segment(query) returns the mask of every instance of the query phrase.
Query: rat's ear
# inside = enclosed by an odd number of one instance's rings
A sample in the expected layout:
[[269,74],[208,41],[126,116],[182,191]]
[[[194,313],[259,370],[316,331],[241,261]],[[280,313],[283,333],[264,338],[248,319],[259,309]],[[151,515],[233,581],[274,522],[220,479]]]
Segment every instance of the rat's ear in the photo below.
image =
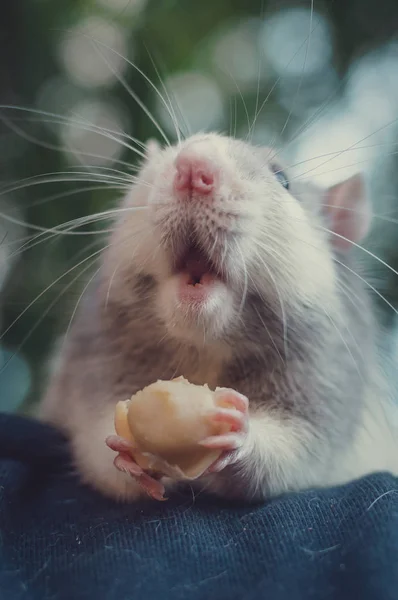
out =
[[359,173],[346,180],[333,186],[327,190],[325,197],[325,210],[328,220],[330,229],[337,235],[331,234],[331,240],[334,247],[338,250],[343,251],[347,250],[352,246],[351,242],[358,244],[365,237],[369,230],[372,216],[370,203],[368,201],[363,178]]
[[161,149],[161,147],[158,141],[152,138],[147,141],[145,148],[145,155],[147,160],[150,159],[156,155]]

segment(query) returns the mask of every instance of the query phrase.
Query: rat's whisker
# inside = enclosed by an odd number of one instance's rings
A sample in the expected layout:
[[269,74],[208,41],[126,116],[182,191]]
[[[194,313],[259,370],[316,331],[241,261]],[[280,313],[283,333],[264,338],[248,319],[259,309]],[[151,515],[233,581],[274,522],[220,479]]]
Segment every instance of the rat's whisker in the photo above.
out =
[[[109,173],[110,176],[114,175],[123,179],[128,183],[132,184],[141,180],[130,173],[113,167],[109,167],[101,165],[97,165],[89,167],[92,169],[91,173],[97,173],[101,176],[102,173]],[[82,168],[84,173],[86,173],[85,167],[83,167],[80,165],[71,165],[71,169],[75,168],[77,169]]]
[[[262,53],[261,49],[260,44],[257,43],[257,52],[258,58],[257,75],[256,98],[254,112],[253,121],[249,128],[249,132],[248,139],[252,140],[253,134],[254,133],[253,128],[255,124],[256,116],[258,112],[260,95],[260,85],[262,62]],[[260,19],[264,21],[264,0],[261,1]]]
[[[384,125],[378,128],[371,133],[366,135],[356,142],[350,145],[346,148],[337,153],[335,156],[324,161],[312,168],[298,175],[299,178],[303,177],[316,170],[338,157],[342,155],[349,150],[357,148],[360,149],[360,146],[358,146],[361,142],[365,141],[380,132],[390,127],[398,122],[398,118],[395,118]],[[396,153],[392,151],[391,155]],[[360,164],[361,160],[360,162],[353,164]],[[347,168],[347,164],[346,166],[343,168]]]
[[287,360],[288,354],[287,331],[288,327],[287,326],[287,318],[283,299],[278,286],[276,282],[275,278],[270,268],[267,264],[263,257],[257,254],[255,259],[259,260],[264,267],[268,274],[271,280],[276,291],[280,306],[281,310],[281,317],[283,328],[284,349],[284,353]]
[[[398,219],[397,219],[383,215],[372,213],[372,219],[374,218],[383,221],[394,224],[398,224]],[[359,215],[363,215],[367,214],[366,211],[362,211],[358,209],[354,208],[344,207],[340,206],[338,210],[343,210],[345,211],[354,213]],[[320,206],[327,208],[333,208],[333,206],[329,204],[325,203],[320,203]],[[395,197],[391,197],[392,200]]]
[[240,88],[236,80],[230,71],[222,71],[226,72],[233,82],[236,88],[244,109],[248,130],[247,137],[249,136],[250,130],[251,127],[249,114],[245,100]]
[[311,4],[310,11],[309,27],[309,31],[307,43],[305,49],[305,54],[303,64],[299,81],[292,104],[291,108],[279,135],[282,137],[287,127],[293,113],[293,108],[298,98],[302,85],[304,78],[305,67],[306,67],[311,38],[313,23],[314,4],[314,0],[310,0]]
[[[154,69],[168,101],[168,106],[159,91],[153,83],[149,81],[155,88],[159,95],[159,96],[170,116],[174,125],[177,138],[178,144],[181,144],[181,135],[183,139],[185,137],[182,131],[174,108],[174,104],[176,106],[185,126],[188,135],[190,135],[190,129],[188,124],[182,112],[178,102],[174,94],[173,95],[173,100],[171,99],[170,94],[151,53],[149,51],[148,47],[144,44],[145,47]],[[139,69],[139,71],[142,76],[142,71],[141,73]],[[169,106],[170,112],[168,109]],[[159,61],[159,57],[157,60]]]
[[354,246],[354,247],[359,249],[377,261],[396,275],[398,275],[398,271],[397,271],[390,265],[382,259],[372,252],[361,245],[344,236],[337,233],[332,230],[322,226],[318,224],[318,228],[338,238],[348,242]]
[[51,173],[43,175],[30,177],[20,180],[20,183],[11,185],[9,184],[0,188],[0,195],[10,194],[17,191],[36,186],[55,183],[75,183],[79,182],[86,183],[92,183],[113,184],[114,188],[116,184],[121,189],[129,189],[129,183],[131,186],[131,181],[118,178],[105,177],[98,174],[88,175],[83,172],[63,172],[65,173],[60,172],[56,173]]
[[[41,315],[30,329],[16,349],[9,358],[5,361],[0,370],[0,374],[4,371],[13,358],[17,355],[34,332],[40,325],[51,310],[61,298],[67,292],[84,273],[92,267],[96,259],[95,259],[90,263],[69,282],[64,286],[60,292]],[[1,339],[19,319],[19,317],[1,334],[0,339]],[[21,316],[33,305],[31,304],[19,315]]]
[[351,289],[347,283],[346,283],[342,280],[341,279],[338,283],[339,291],[343,293],[350,300],[354,307],[355,305],[357,308],[359,303],[365,310],[367,304],[364,299],[365,298],[362,298]]
[[[92,235],[97,236],[113,232],[113,229],[105,229],[98,231],[73,231],[77,228],[87,224],[101,222],[110,219],[115,215],[126,212],[133,212],[137,210],[144,210],[148,207],[137,207],[117,208],[90,215],[79,217],[51,228],[42,227],[20,220],[9,218],[7,219],[8,215],[0,214],[4,218],[16,224],[35,229],[41,231],[38,235],[31,238],[32,244],[29,249],[39,243],[46,241],[54,236],[61,235],[76,235],[83,236]],[[26,242],[22,247],[13,252],[10,256],[13,256],[25,248]],[[37,241],[37,239],[49,233],[49,237]]]
[[23,316],[32,306],[58,283],[77,268],[91,260],[90,266],[102,255],[104,251],[116,244],[114,242],[110,242],[110,243],[102,247],[81,260],[76,264],[69,268],[65,271],[35,297],[18,315],[7,328],[3,330],[0,336],[1,341],[4,337],[10,330]]
[[398,311],[380,292],[362,276],[343,262],[338,260],[336,257],[333,257],[333,261],[340,265],[347,270],[356,277],[358,278],[378,296],[392,311],[398,315]]
[[84,264],[91,259],[100,255],[103,251],[102,247],[101,249],[93,253],[89,256],[80,261],[75,265],[67,270],[58,277],[50,284],[36,296],[12,322],[5,330],[3,330],[0,336],[1,341],[7,333],[38,300],[49,290],[66,276],[72,272],[81,265]]
[[[237,128],[237,99],[235,94],[232,100],[230,97],[230,117],[229,136],[234,138],[235,139],[236,138]],[[233,131],[232,128],[232,124],[233,126]]]
[[[104,133],[108,133],[128,140],[136,144],[141,148],[145,150],[145,144],[138,139],[123,131],[99,126],[88,121],[81,116],[77,115],[78,118],[72,118],[69,116],[40,109],[25,106],[0,104],[0,109],[18,112],[25,112],[32,115],[37,115],[37,117],[26,117],[20,120],[27,122],[34,122],[54,124],[70,124],[83,125],[89,130]],[[2,114],[1,119],[6,118]],[[47,117],[47,121],[42,117]]]
[[[81,301],[84,295],[92,282],[101,270],[102,266],[101,264],[100,267],[94,271],[94,274],[90,277],[88,281],[84,286],[82,291],[79,296],[71,315],[64,337],[64,344],[65,344],[69,334],[75,316]],[[94,264],[95,260],[87,268],[87,270]]]
[[[124,261],[123,257],[117,264],[109,280],[107,291],[105,298],[105,307],[107,307],[109,303],[110,296],[111,290],[113,284],[117,273]],[[150,232],[150,226],[146,224],[146,227],[142,227],[139,231],[135,231],[135,234],[140,234],[144,232]],[[130,236],[129,233],[126,237],[126,239],[121,241],[122,244],[130,242]],[[132,262],[136,253],[136,250],[131,253],[130,260]],[[147,260],[150,258],[148,256]],[[158,250],[158,246],[156,250]]]
[[270,331],[260,313],[256,306],[254,306],[254,309],[258,317],[268,336],[274,348],[282,363],[282,364],[286,365],[285,360],[281,354],[277,345]]
[[243,253],[241,249],[239,244],[236,242],[235,246],[242,259],[241,262],[242,267],[244,276],[244,285],[242,293],[242,296],[238,312],[239,317],[241,315],[243,311],[244,305],[246,301],[248,290],[248,273]]
[[[322,309],[339,336],[348,352],[357,371],[361,379],[363,379],[363,374],[349,346],[340,329],[337,325],[335,321],[322,305]],[[348,327],[346,327],[346,328],[349,333]]]
[[[100,46],[106,48],[117,55],[136,69],[135,65],[122,55],[113,49],[95,39],[91,38],[92,43],[95,49],[121,84],[140,107],[154,125],[168,146],[171,146],[170,141],[161,127],[151,112],[145,105],[136,93],[132,89],[123,78],[113,67],[99,47]],[[155,85],[145,76],[145,78],[152,86],[160,97],[172,119],[172,114],[170,114],[170,109],[164,99]]]
[[[282,75],[279,75],[272,86],[266,97],[255,114],[251,128],[252,132],[254,129],[254,127],[259,116],[274,91],[283,77]],[[287,63],[286,62],[285,68],[288,68],[297,56],[306,45],[308,46],[309,39],[313,32],[318,28],[318,22],[310,29],[309,33],[303,41],[299,46],[296,51]],[[271,157],[275,158],[276,154]]]
[[[317,173],[317,176],[328,175],[328,174],[344,170],[348,169],[346,168],[356,167],[359,165],[370,164],[373,160],[372,156],[353,163],[346,164],[338,167]],[[307,180],[307,174],[305,173],[303,174],[299,174],[290,179],[292,181],[298,181]],[[397,151],[388,153],[389,156],[392,156],[398,153]],[[345,151],[342,151],[338,154],[340,155],[344,154]],[[315,166],[313,170],[318,169]],[[332,161],[334,157],[331,159]]]
[[95,191],[112,190],[119,190],[121,189],[119,184],[115,186],[110,185],[106,184],[107,185],[90,186],[74,189],[44,197],[31,202],[27,205],[29,209],[49,203],[58,200],[69,198],[76,195]]
[[[81,130],[95,133],[116,142],[125,148],[130,150],[144,159],[146,155],[130,144],[122,139],[126,137],[131,138],[122,132],[117,132],[111,133],[112,130],[107,130],[96,125],[68,117],[55,117],[52,119],[37,119],[37,122],[70,125],[78,125]],[[19,126],[15,124],[14,120],[10,120],[1,114],[1,119],[7,127],[26,140],[42,147],[52,150],[65,152],[68,149],[64,146],[46,142],[27,132]],[[73,153],[81,156],[85,156],[91,158],[108,159],[104,156],[73,149]],[[19,107],[13,107],[2,105],[0,108],[12,108],[19,111]],[[33,118],[24,120],[26,121],[35,122]],[[27,108],[21,108],[21,110],[29,112]],[[35,111],[31,108],[31,112],[39,113],[39,111]]]
[[[359,150],[379,148],[386,147],[393,147],[398,145],[398,142],[379,142],[381,143],[363,145],[356,147],[351,147],[328,152],[313,156],[284,166],[282,170],[295,168],[301,165],[307,164],[313,161],[316,161],[322,158],[331,157],[332,159],[346,153],[351,152],[356,152]],[[361,162],[367,162],[374,159],[369,158],[363,161],[359,161],[350,165],[346,165],[340,168],[345,168],[350,166],[354,166],[357,164],[361,164]],[[396,152],[392,152],[387,154],[392,156]],[[326,171],[321,174],[326,174],[333,171]],[[282,169],[280,170],[276,170],[275,173],[279,173]],[[296,177],[299,178],[303,176],[301,174]],[[297,179],[293,176],[292,180]]]
[[[306,119],[304,123],[299,126],[297,131],[293,134],[289,141],[283,146],[285,151],[305,133],[309,130],[311,126],[321,119],[327,108],[329,108],[333,101],[338,95],[346,84],[350,74],[349,70],[340,80],[336,87],[333,90],[322,104]],[[279,150],[274,156],[274,158],[279,154]]]
[[[355,309],[359,308],[356,302],[359,302],[365,309],[365,302],[356,294],[350,289],[348,285],[344,284],[342,286],[343,282],[339,281],[337,285],[339,289],[340,293],[342,293],[352,305]],[[359,356],[364,359],[363,351],[358,342],[358,341],[347,324],[344,324],[344,326],[351,339],[355,346]]]

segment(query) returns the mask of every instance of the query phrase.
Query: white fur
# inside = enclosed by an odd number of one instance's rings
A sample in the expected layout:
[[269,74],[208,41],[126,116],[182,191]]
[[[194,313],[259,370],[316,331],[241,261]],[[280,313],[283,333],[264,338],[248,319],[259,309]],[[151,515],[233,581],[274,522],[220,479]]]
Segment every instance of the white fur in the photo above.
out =
[[[143,165],[139,180],[123,203],[123,212],[113,237],[105,265],[119,296],[122,292],[126,277],[125,270],[133,264],[137,271],[144,270],[154,275],[161,287],[157,304],[159,315],[169,329],[186,338],[196,330],[197,316],[183,311],[177,301],[176,284],[170,268],[170,259],[165,252],[166,245],[173,245],[173,229],[184,226],[188,218],[195,222],[195,226],[206,242],[207,232],[221,227],[240,234],[238,251],[234,246],[223,255],[223,263],[231,284],[228,288],[221,286],[216,287],[214,295],[203,308],[200,319],[208,336],[220,339],[226,328],[234,322],[244,293],[242,281],[246,278],[249,289],[266,290],[268,299],[279,310],[281,296],[289,299],[291,288],[304,301],[312,302],[314,297],[321,298],[326,308],[334,293],[334,266],[325,241],[325,234],[313,226],[302,206],[278,182],[264,159],[264,149],[256,149],[230,138],[213,134],[192,136],[178,146],[150,151],[150,160]],[[175,169],[174,163],[179,152],[194,157],[204,154],[220,172],[219,182],[211,204],[194,199],[189,207],[180,205],[175,199],[173,184]],[[239,162],[243,159],[254,166],[257,175],[249,177],[244,170],[240,171]],[[197,344],[203,345],[203,335],[197,335]],[[232,160],[234,152],[240,155]],[[301,269],[303,264],[309,267],[305,270]]]

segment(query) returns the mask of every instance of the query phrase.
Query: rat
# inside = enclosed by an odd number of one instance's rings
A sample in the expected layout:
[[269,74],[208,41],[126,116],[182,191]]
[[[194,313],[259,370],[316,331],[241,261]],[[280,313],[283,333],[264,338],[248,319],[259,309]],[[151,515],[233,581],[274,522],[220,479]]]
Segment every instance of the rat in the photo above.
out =
[[173,482],[143,472],[130,456],[128,443],[114,435],[114,406],[152,382],[182,376],[194,383],[220,389],[236,409],[215,409],[213,419],[231,424],[231,433],[202,440],[201,445],[221,450],[221,457],[193,485],[209,493],[246,502],[258,502],[286,492],[343,483],[375,471],[398,471],[397,434],[391,430],[389,412],[391,395],[378,348],[379,332],[369,292],[355,252],[371,226],[371,208],[360,173],[325,190],[291,175],[289,168],[281,165],[277,151],[216,133],[197,134],[164,148],[154,141],[148,142],[138,175],[121,203],[97,272],[82,298],[41,405],[41,418],[64,430],[69,439],[76,468],[83,481],[116,500],[134,501],[147,492],[160,499],[173,487]]

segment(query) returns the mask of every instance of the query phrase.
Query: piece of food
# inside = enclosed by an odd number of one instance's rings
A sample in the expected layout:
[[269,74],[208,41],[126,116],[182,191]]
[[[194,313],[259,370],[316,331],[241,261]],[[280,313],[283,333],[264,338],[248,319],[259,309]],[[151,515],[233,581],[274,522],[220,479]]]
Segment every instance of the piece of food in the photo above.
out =
[[220,408],[236,409],[231,404],[227,403],[205,385],[200,386],[189,383],[186,379],[180,377],[170,381],[158,381],[138,392],[129,400],[117,404],[115,414],[115,428],[118,435],[131,442],[135,449],[130,452],[138,465],[146,471],[161,473],[174,479],[195,479],[204,473],[210,465],[219,458],[222,450],[205,448],[198,443],[208,437],[220,435],[231,431],[231,425],[211,419],[215,411]]

